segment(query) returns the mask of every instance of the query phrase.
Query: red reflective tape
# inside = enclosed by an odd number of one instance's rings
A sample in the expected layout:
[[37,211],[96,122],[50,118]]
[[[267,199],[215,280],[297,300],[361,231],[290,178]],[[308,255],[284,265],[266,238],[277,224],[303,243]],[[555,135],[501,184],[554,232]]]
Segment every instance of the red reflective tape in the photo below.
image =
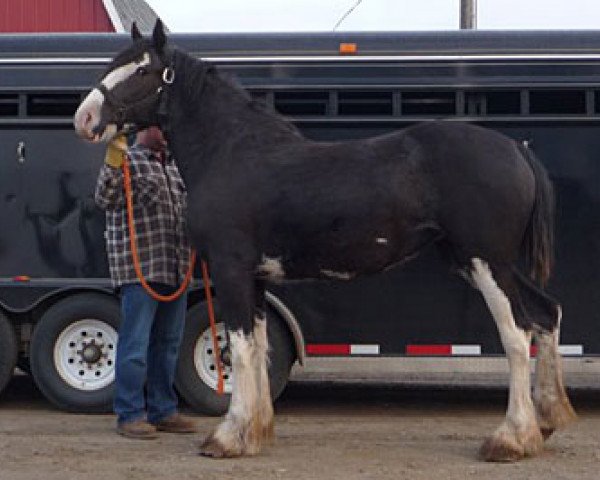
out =
[[406,345],[406,355],[452,355],[452,345],[434,345]]
[[306,344],[306,353],[309,355],[350,355],[351,347],[349,344]]

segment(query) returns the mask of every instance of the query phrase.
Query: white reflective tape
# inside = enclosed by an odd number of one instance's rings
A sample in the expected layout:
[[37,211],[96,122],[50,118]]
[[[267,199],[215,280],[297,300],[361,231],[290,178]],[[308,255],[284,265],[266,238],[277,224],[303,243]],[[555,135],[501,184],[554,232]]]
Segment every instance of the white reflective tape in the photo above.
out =
[[581,345],[559,345],[558,349],[560,354],[563,355],[583,355],[583,346]]
[[369,345],[367,344],[362,345],[350,345],[350,355],[379,355],[380,351],[379,345],[373,344]]
[[451,355],[481,355],[481,345],[451,345]]

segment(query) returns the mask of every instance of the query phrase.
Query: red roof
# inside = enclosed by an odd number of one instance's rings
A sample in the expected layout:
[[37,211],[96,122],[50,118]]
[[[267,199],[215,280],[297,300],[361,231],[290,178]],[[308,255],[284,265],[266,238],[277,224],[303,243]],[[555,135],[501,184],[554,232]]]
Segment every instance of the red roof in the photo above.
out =
[[0,0],[0,33],[17,32],[114,32],[115,30],[111,21],[101,0]]

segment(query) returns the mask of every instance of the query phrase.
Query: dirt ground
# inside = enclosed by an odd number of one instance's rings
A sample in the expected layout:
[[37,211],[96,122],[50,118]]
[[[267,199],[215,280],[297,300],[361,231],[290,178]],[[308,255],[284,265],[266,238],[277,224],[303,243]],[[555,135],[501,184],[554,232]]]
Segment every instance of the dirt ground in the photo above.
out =
[[28,376],[17,376],[0,398],[0,480],[150,479],[242,479],[246,480],[285,479],[400,479],[453,480],[473,478],[490,480],[501,479],[598,479],[600,467],[600,392],[572,391],[572,398],[580,416],[579,422],[549,440],[542,456],[514,464],[487,464],[477,460],[476,453],[483,438],[495,428],[502,418],[506,398],[504,390],[485,388],[458,389],[375,385],[364,386],[300,382],[292,383],[277,404],[276,443],[255,457],[230,460],[211,460],[196,455],[196,443],[216,425],[218,419],[198,417],[200,434],[191,436],[164,434],[156,441],[125,440],[114,433],[114,417],[110,415],[74,415],[56,411],[39,395]]

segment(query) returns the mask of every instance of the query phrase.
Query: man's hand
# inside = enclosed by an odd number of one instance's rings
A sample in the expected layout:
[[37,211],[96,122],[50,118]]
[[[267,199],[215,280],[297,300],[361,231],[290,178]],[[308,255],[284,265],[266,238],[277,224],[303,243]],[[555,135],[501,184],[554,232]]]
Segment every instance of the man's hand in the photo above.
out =
[[108,145],[105,157],[105,163],[111,167],[118,169],[122,167],[124,156],[127,150],[127,141],[125,135],[119,135],[112,140]]

